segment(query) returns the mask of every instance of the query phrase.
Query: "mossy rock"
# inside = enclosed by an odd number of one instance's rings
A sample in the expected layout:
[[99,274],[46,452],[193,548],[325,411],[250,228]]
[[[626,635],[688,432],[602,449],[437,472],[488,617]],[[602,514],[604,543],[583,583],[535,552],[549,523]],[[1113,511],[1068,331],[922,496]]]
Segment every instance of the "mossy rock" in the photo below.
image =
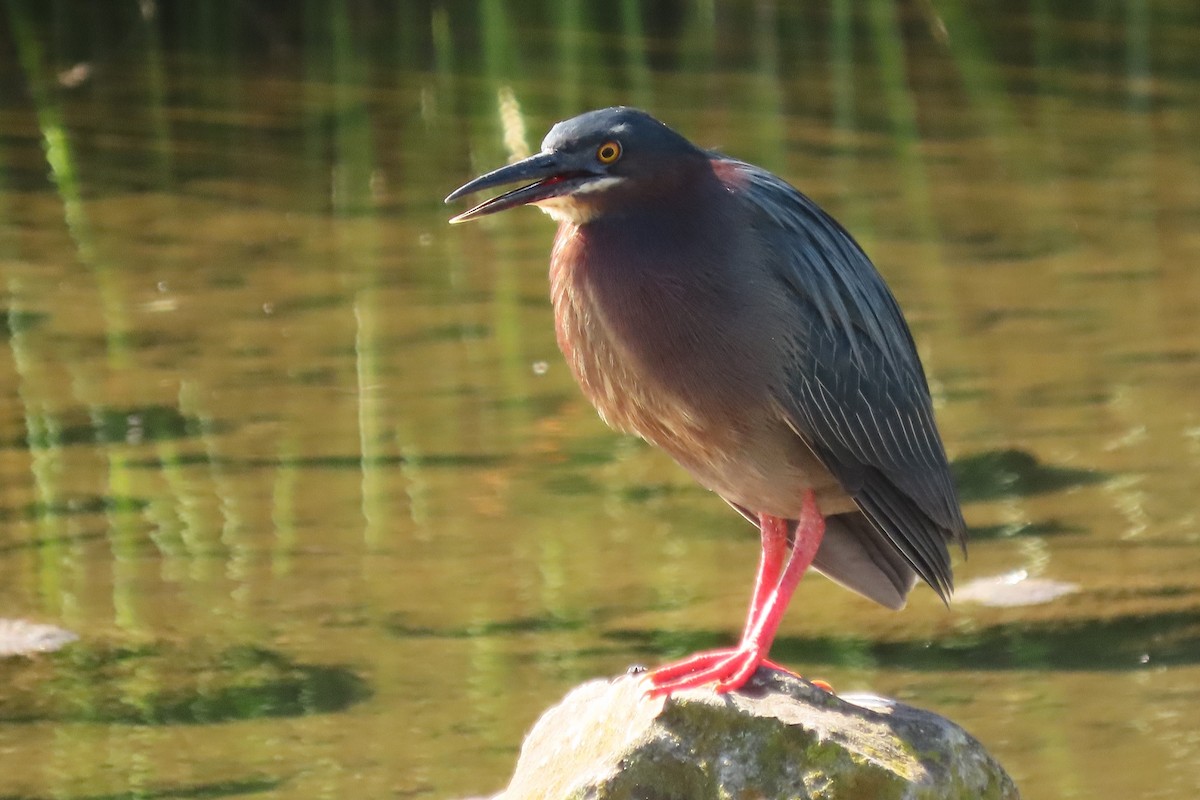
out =
[[584,684],[569,694],[561,704],[545,713],[526,739],[511,783],[495,800],[720,800],[739,798],[805,800],[1016,800],[1019,796],[1010,778],[982,746],[950,721],[929,712],[868,696],[843,698],[821,691],[797,677],[762,669],[742,691],[718,696],[709,688],[677,693],[666,700],[645,698],[643,680],[633,676]]

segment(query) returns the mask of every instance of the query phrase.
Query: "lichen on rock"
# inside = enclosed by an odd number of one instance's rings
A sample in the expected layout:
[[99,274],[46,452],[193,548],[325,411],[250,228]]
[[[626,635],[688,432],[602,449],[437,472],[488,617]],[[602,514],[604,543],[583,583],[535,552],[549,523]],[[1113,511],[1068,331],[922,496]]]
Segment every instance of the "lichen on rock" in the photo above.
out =
[[785,673],[762,669],[742,691],[718,696],[708,688],[681,692],[667,698],[646,698],[644,679],[634,676],[584,683],[541,717],[526,739],[513,778],[496,800],[773,800],[777,798],[844,800],[1014,800],[1020,796],[1010,778],[980,744],[954,723],[932,713],[872,696],[837,697]]

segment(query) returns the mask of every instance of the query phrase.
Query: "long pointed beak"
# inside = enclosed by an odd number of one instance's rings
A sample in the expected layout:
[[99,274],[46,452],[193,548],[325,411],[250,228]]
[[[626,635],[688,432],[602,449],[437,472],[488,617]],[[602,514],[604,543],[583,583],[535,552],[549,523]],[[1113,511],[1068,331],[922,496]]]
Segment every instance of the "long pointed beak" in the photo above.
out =
[[518,182],[528,184],[485,201],[450,219],[450,224],[456,224],[518,206],[537,202],[570,193],[586,180],[597,177],[595,173],[567,168],[556,153],[539,153],[515,163],[492,171],[473,180],[457,189],[447,196],[443,202],[450,203],[464,196],[495,187]]

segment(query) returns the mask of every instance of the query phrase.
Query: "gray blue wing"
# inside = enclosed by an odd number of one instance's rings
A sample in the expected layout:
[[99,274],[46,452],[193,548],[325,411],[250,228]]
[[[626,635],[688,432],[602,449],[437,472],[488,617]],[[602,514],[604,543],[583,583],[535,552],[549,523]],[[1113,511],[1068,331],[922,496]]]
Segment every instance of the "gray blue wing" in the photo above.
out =
[[940,437],[934,421],[931,398],[914,342],[896,301],[864,252],[844,229],[809,198],[771,174],[745,163],[728,161],[745,183],[738,195],[748,204],[748,217],[758,255],[770,264],[778,286],[796,305],[789,327],[789,381],[778,390],[790,424],[843,486],[876,532],[945,600],[953,587],[948,542],[965,543],[965,526]]

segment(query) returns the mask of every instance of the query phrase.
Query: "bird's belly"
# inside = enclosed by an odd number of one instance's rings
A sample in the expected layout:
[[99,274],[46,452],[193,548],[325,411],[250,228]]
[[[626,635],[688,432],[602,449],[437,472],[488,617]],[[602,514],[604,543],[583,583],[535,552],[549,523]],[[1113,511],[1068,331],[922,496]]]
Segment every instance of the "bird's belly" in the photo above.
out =
[[788,518],[799,516],[805,490],[814,490],[821,513],[828,515],[854,510],[854,504],[839,483],[785,421],[769,397],[716,398],[699,386],[693,394],[662,385],[657,376],[639,375],[629,365],[610,358],[575,358],[572,366],[581,387],[607,425],[638,436],[666,451],[703,486],[747,510]]
[[798,518],[806,490],[814,491],[820,511],[828,515],[854,510],[855,506],[840,484],[796,434],[783,421],[776,424],[760,425],[748,430],[736,428],[731,432],[725,429],[725,446],[715,451],[709,448],[697,448],[689,442],[672,441],[661,445],[704,486],[728,500],[753,512],[788,518]]
[[[728,318],[737,302],[724,297],[708,315],[698,313],[710,299],[690,296],[682,289],[644,280],[635,288],[611,282],[599,287],[571,249],[582,246],[570,227],[560,232],[550,274],[558,343],[579,386],[609,426],[639,436],[666,451],[704,486],[750,511],[794,519],[799,514],[806,489],[815,490],[819,509],[826,515],[854,509],[852,500],[791,427],[770,392],[771,381],[754,338]],[[724,319],[723,328],[711,324]]]

